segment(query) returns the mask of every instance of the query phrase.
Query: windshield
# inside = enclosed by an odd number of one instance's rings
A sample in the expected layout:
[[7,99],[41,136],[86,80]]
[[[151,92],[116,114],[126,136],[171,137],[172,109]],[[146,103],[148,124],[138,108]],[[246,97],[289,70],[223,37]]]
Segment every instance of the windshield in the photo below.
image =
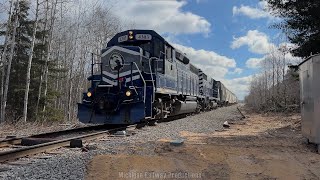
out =
[[141,42],[125,42],[121,43],[121,45],[130,46],[138,46],[144,50],[145,51],[152,52],[151,46],[151,42],[150,41],[148,42],[143,42],[139,41]]

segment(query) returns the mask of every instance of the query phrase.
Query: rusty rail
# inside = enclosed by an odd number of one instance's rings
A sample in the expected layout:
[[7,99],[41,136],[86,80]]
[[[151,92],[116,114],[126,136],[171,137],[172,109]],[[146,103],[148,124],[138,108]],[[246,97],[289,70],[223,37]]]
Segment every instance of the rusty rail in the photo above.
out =
[[0,141],[0,148],[3,147],[7,147],[5,146],[20,144],[22,139],[23,138],[19,138],[15,137],[16,138],[8,138]]
[[38,134],[28,136],[20,137],[7,138],[0,141],[0,148],[12,145],[16,145],[21,144],[21,140],[24,138],[46,138],[55,137],[67,134],[79,132],[83,132],[92,130],[107,129],[106,125],[95,125],[93,126],[89,126],[77,128],[70,129],[58,131],[51,132]]
[[[114,132],[118,130],[121,130],[125,127],[118,127],[120,128],[116,128],[102,131],[74,137],[45,143],[20,148],[7,151],[0,152],[0,162],[3,162],[16,159],[27,156],[32,155],[51,150],[59,148],[64,146],[68,146],[70,145],[70,141],[78,139],[85,141],[96,139],[104,136],[109,133]],[[128,127],[135,126],[133,125],[129,126],[126,127]]]

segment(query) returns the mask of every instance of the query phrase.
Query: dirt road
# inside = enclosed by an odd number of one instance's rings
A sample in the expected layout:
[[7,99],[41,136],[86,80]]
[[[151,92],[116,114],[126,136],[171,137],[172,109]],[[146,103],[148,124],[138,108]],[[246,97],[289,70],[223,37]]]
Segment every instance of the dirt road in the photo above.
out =
[[138,144],[134,147],[138,153],[132,154],[100,155],[95,157],[88,165],[88,170],[87,179],[206,179],[302,179],[320,179],[320,155],[316,153],[315,147],[306,143],[300,132],[300,121],[298,115],[284,116],[268,116],[264,117],[260,115],[251,114],[245,120],[229,122],[231,127],[220,132],[216,132],[200,134],[183,131],[180,132],[181,136],[187,139],[182,146],[173,146],[169,144],[170,139],[163,139],[157,142],[150,142],[143,144]]

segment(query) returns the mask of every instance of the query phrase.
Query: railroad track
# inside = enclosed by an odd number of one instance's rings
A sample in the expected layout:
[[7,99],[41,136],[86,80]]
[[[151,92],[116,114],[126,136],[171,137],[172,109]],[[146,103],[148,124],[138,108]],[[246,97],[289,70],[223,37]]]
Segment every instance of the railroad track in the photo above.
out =
[[[9,146],[14,145],[21,145],[21,142],[25,139],[33,139],[37,140],[38,139],[41,141],[42,138],[48,139],[53,138],[48,142],[40,142],[34,145],[28,146],[21,146],[15,149],[4,151],[0,151],[0,163],[8,161],[17,159],[23,157],[36,154],[43,152],[52,150],[57,149],[61,147],[68,146],[70,145],[71,141],[78,140],[87,141],[100,138],[107,134],[111,134],[117,131],[132,127],[143,128],[147,123],[142,123],[133,125],[116,127],[108,127],[104,125],[98,126],[92,126],[79,128],[53,132],[46,133],[40,134],[24,137],[16,137],[5,139],[0,141],[0,148]],[[55,140],[54,138],[72,133],[85,132],[93,131],[94,130],[98,132],[88,133],[84,135],[80,135],[68,138],[58,139],[60,140]],[[162,120],[157,120],[159,123],[172,121],[181,118],[185,117],[187,115],[180,115],[172,117]]]
[[[23,138],[51,137],[55,137],[59,135],[64,134],[78,132],[82,130],[86,130],[87,131],[91,130],[95,130],[98,132],[92,132],[82,135],[78,135],[71,137],[58,140],[53,140],[49,142],[42,143],[30,146],[27,146],[14,149],[0,152],[0,162],[4,162],[17,159],[23,157],[36,154],[47,151],[60,148],[60,147],[69,146],[71,141],[78,140],[87,141],[99,138],[111,133],[131,127],[136,125],[131,125],[131,126],[111,128],[108,129],[106,126],[92,126],[92,127],[72,129],[64,131],[60,131],[48,133],[40,134],[27,137],[15,138],[6,139],[1,142],[2,147],[4,146],[21,143]],[[107,129],[102,130],[106,127]]]
[[[116,127],[108,127],[104,125],[98,126],[92,126],[79,128],[47,133],[34,135],[26,137],[10,138],[0,141],[0,148],[3,147],[13,145],[21,144],[23,138],[53,138],[63,135],[80,132],[87,133],[83,135],[79,135],[67,138],[59,139],[60,140],[53,139],[49,142],[40,143],[35,145],[22,147],[6,151],[0,151],[0,163],[3,162],[12,160],[27,156],[32,155],[66,146],[69,146],[71,141],[76,140],[88,141],[99,138],[117,131],[126,129],[127,128],[134,127],[141,128],[147,124],[142,124],[126,126]],[[160,120],[161,119],[155,120],[160,123],[168,122],[189,116],[186,114],[182,114],[184,115],[179,115]],[[89,132],[94,130],[98,132]],[[238,110],[243,116],[239,108]]]
[[12,145],[16,145],[21,144],[22,139],[27,138],[49,138],[53,139],[56,137],[73,133],[84,133],[90,131],[97,130],[110,129],[112,128],[105,126],[107,125],[96,125],[94,126],[89,126],[64,130],[51,132],[38,134],[33,135],[24,137],[11,137],[4,139],[0,141],[0,148]]

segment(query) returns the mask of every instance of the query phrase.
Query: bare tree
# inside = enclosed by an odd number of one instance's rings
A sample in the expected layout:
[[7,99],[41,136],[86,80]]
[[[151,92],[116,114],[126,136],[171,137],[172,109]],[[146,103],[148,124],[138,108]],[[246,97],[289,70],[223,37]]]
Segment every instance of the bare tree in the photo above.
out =
[[34,53],[33,51],[36,39],[36,35],[38,23],[38,19],[39,5],[39,0],[36,0],[36,9],[35,20],[33,30],[31,45],[30,52],[27,69],[26,84],[24,99],[24,104],[23,117],[23,121],[26,122],[27,120],[27,114],[28,102],[28,98],[30,83],[30,79],[31,69],[33,54]]
[[[14,111],[18,118],[23,114],[23,120],[26,121],[28,117],[36,117],[37,120],[48,120],[57,114],[61,114],[58,119],[73,122],[76,115],[77,109],[76,103],[81,100],[82,92],[87,89],[89,84],[86,78],[90,73],[90,66],[91,62],[89,54],[94,53],[94,59],[100,62],[100,53],[101,49],[105,48],[108,41],[114,35],[121,30],[122,25],[118,17],[114,16],[111,10],[113,8],[99,0],[86,1],[82,0],[73,1],[67,0],[60,1],[56,0],[37,0],[37,6],[34,7],[36,16],[31,20],[35,20],[30,30],[23,32],[26,38],[30,39],[31,43],[27,42],[29,46],[26,49],[28,57],[22,62],[25,62],[26,81],[20,82],[10,83],[10,88],[13,87],[17,89],[25,88],[24,94],[17,98],[24,98],[19,102],[22,107]],[[6,49],[2,54],[2,62],[7,61],[2,68],[1,113],[1,118],[3,113],[4,102],[8,101],[9,104],[7,108],[11,113],[11,94],[5,96],[5,94],[12,91],[8,89],[10,68],[9,64],[10,56],[19,56],[18,51],[13,51],[11,42],[15,42],[13,32],[14,28],[22,18],[19,17],[19,21],[15,21],[18,16],[14,16],[17,12],[11,13],[12,17],[8,18],[8,31],[4,46]],[[11,80],[15,78],[17,74],[11,74]],[[27,111],[34,108],[35,114]],[[12,68],[16,67],[14,58]],[[25,13],[22,8],[20,14]],[[23,17],[27,20],[31,17]],[[17,3],[17,0],[11,2]],[[43,36],[40,39],[38,35]],[[22,68],[21,65],[16,68]]]
[[11,25],[12,15],[12,9],[14,2],[13,0],[12,0],[10,6],[8,13],[7,27],[6,30],[5,36],[4,47],[1,58],[2,64],[1,73],[2,71],[1,80],[1,99],[0,118],[0,122],[3,121],[4,121],[4,116],[2,116],[2,115],[4,111],[3,108],[4,108],[3,104],[4,105],[3,99],[4,95],[4,86],[5,76],[5,72],[7,53],[7,49],[10,42],[9,43],[10,36],[9,31],[10,33],[10,29],[9,25]]
[[[44,70],[45,83],[44,92],[44,99],[46,99],[48,87],[48,72],[49,74],[48,64],[50,56],[51,47],[52,43],[52,37],[55,20],[55,16],[57,8],[56,9],[58,1],[59,0],[55,0],[53,3],[51,13],[51,20],[50,25],[48,30],[49,32],[48,40],[47,51],[45,63]],[[46,109],[46,102],[43,107],[43,113]]]
[[[296,111],[299,104],[299,85],[298,79],[294,77],[292,72],[287,70],[287,62],[290,60],[285,57],[287,52],[282,51],[278,48],[271,48],[269,54],[264,57],[260,71],[253,79],[251,83],[249,95],[245,99],[248,106],[257,111],[287,111],[292,109],[287,107],[294,107]],[[290,88],[286,87],[290,86]]]
[[[38,90],[37,103],[36,101],[35,116],[37,117],[38,115],[39,107],[41,96],[42,89],[43,77],[44,69],[42,68],[41,72],[39,85]],[[49,2],[50,1],[46,0],[45,7],[45,13],[43,29],[45,31],[47,30],[48,22],[48,17],[50,12],[49,11]],[[46,42],[46,36],[43,36],[42,41],[42,45],[44,46]]]
[[8,62],[7,68],[5,81],[4,88],[4,92],[2,102],[2,107],[1,118],[4,122],[5,118],[6,108],[8,92],[10,76],[11,68],[12,61],[14,52],[15,42],[16,31],[18,26],[18,21],[20,9],[19,0],[17,0],[15,3],[15,19],[12,28],[13,28],[13,32],[11,38],[10,52]]

